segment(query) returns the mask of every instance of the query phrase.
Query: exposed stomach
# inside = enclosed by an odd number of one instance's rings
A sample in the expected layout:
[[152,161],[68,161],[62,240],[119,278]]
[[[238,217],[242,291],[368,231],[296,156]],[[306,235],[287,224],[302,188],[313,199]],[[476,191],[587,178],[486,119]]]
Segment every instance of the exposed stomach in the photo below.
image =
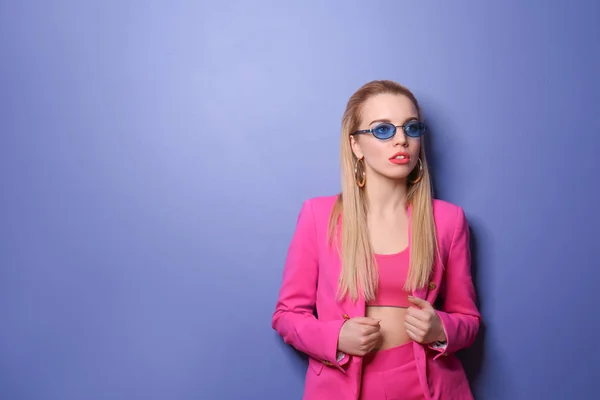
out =
[[380,331],[382,335],[382,342],[380,346],[377,350],[383,350],[399,346],[412,340],[406,332],[404,321],[407,312],[407,308],[398,307],[376,306],[368,306],[366,309],[366,316],[372,318],[380,320]]

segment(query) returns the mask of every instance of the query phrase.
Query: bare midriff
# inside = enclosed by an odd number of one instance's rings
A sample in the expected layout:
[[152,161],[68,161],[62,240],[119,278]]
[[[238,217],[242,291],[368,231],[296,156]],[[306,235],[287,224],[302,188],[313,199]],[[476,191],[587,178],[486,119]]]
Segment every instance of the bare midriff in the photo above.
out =
[[403,307],[375,306],[368,306],[366,309],[366,316],[369,317],[380,320],[380,331],[382,335],[382,341],[378,350],[383,350],[399,346],[408,342],[412,341],[406,332],[404,321],[407,310],[407,308]]

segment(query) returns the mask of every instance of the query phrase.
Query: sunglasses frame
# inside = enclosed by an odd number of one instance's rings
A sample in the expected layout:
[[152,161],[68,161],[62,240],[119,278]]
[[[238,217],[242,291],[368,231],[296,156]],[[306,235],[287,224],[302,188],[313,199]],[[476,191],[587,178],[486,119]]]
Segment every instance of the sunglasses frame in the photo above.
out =
[[[371,133],[374,137],[380,140],[388,140],[394,137],[398,131],[398,128],[401,128],[405,135],[409,137],[415,138],[419,138],[425,134],[427,130],[427,126],[424,122],[417,119],[413,119],[406,122],[402,125],[396,126],[390,122],[383,122],[379,123],[371,129],[356,131],[350,135],[353,135]],[[391,136],[386,138],[382,138],[378,136],[373,131],[382,125],[386,125],[394,127],[394,132]],[[420,124],[422,129],[422,133],[416,136],[408,134],[406,130],[408,124],[412,123],[416,123]]]

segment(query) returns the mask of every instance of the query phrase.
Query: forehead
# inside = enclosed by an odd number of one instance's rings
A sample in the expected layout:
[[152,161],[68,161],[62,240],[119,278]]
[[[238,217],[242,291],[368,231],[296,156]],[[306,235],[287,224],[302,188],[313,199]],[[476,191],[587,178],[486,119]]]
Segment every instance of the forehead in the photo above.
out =
[[362,106],[362,113],[361,124],[370,124],[373,120],[386,119],[396,124],[403,124],[407,119],[414,118],[418,118],[418,113],[414,104],[407,96],[403,95],[385,93],[376,95],[369,98]]

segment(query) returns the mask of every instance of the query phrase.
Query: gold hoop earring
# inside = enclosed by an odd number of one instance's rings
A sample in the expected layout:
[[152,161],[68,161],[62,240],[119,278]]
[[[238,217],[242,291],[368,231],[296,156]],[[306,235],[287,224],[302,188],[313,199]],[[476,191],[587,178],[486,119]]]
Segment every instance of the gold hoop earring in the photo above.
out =
[[366,177],[365,164],[363,159],[361,158],[357,158],[355,162],[354,169],[354,171],[355,181],[358,187],[360,188],[364,187],[366,181]]
[[419,183],[422,179],[424,174],[423,168],[423,164],[421,158],[418,159],[419,167],[419,173],[416,179],[409,181],[411,184],[415,184]]

